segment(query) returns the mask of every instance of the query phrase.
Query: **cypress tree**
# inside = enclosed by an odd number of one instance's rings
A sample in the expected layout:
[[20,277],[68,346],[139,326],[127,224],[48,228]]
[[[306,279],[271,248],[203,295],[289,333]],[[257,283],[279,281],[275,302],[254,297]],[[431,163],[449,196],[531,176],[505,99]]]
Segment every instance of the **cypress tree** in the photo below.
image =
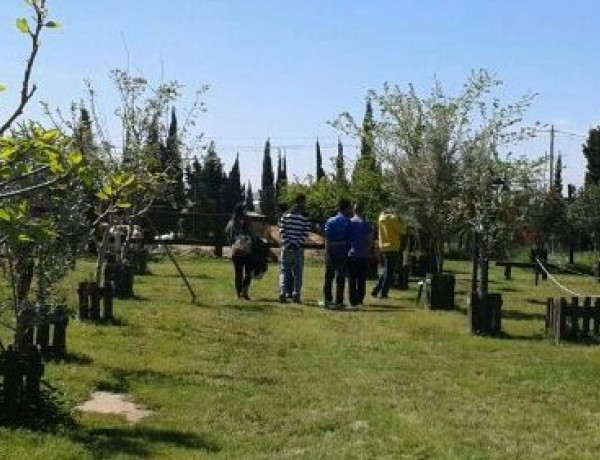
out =
[[338,138],[337,152],[336,161],[335,166],[336,164],[336,173],[335,178],[337,184],[342,186],[347,187],[347,180],[346,176],[344,154],[343,145],[340,139]]
[[287,168],[287,159],[285,151],[284,152],[282,168],[282,182],[285,184],[283,185],[287,185],[288,181]]
[[263,166],[261,179],[260,202],[260,208],[262,213],[268,218],[269,222],[274,223],[276,216],[276,205],[273,168],[272,164],[270,139],[267,139],[264,150]]
[[169,193],[170,200],[173,207],[180,209],[185,206],[185,198],[183,178],[182,159],[180,151],[180,143],[178,137],[177,118],[175,108],[171,109],[171,116],[166,143],[164,147],[164,168],[170,180]]
[[563,155],[559,154],[557,160],[555,169],[554,174],[553,188],[561,198],[563,193],[562,170],[562,156]]
[[226,177],[223,171],[223,165],[216,151],[215,143],[211,142],[205,155],[204,155],[202,167],[199,176],[199,193],[202,198],[201,205],[201,212],[208,213],[217,213],[222,210],[223,198],[223,193]]
[[582,146],[584,155],[587,160],[587,171],[585,175],[585,185],[599,184],[600,180],[600,127],[590,129],[586,144]]
[[238,153],[227,178],[227,186],[225,192],[225,209],[227,213],[231,213],[233,210],[236,204],[244,201],[245,197],[244,188],[241,183],[239,161],[239,153]]
[[325,177],[325,172],[323,168],[322,161],[322,157],[320,145],[318,138],[316,141],[316,177],[317,181],[318,181]]
[[251,183],[250,184],[250,180],[246,189],[245,204],[246,210],[249,211],[253,212],[255,211],[254,200],[254,196]]

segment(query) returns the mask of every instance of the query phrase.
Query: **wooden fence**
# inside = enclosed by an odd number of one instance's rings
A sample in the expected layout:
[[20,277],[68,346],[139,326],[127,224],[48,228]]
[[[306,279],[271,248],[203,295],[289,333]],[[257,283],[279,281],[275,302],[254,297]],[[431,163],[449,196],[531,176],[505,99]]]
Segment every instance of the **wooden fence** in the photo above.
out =
[[585,298],[572,297],[569,303],[567,298],[548,298],[547,305],[545,329],[547,336],[553,338],[557,342],[562,340],[581,341],[597,340],[600,332],[600,298],[583,297]]

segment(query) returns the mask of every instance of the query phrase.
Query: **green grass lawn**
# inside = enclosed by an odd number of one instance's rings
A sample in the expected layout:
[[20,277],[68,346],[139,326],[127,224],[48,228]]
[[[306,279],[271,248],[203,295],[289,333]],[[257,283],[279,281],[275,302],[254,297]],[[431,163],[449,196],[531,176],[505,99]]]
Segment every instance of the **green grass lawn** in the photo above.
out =
[[[317,307],[324,268],[318,262],[306,264],[304,306],[277,304],[277,267],[273,265],[266,276],[251,287],[252,302],[235,299],[231,266],[228,261],[188,259],[181,264],[199,295],[199,305],[190,305],[188,292],[170,262],[151,263],[152,275],[136,277],[136,300],[115,302],[118,325],[94,325],[72,320],[68,332],[69,360],[46,365],[45,381],[53,388],[46,418],[29,428],[0,427],[0,458],[35,459],[136,458],[351,458],[498,458],[584,458],[597,459],[600,454],[600,349],[595,346],[556,344],[542,337],[546,297],[560,294],[549,281],[535,287],[531,272],[514,268],[512,281],[503,281],[502,269],[492,267],[490,290],[503,293],[503,338],[488,338],[469,335],[464,307],[469,280],[468,262],[449,262],[446,266],[457,274],[457,310],[449,312],[429,311],[415,304],[416,282],[408,292],[392,291],[390,300],[367,299],[367,310],[360,312],[330,312]],[[126,393],[155,412],[135,426],[118,417],[82,414],[73,409],[97,389]],[[592,279],[561,275],[563,283],[591,294],[600,294],[600,284]],[[91,264],[84,262],[66,285],[73,298],[77,281],[91,274]],[[1,335],[6,339],[10,332],[0,327]]]

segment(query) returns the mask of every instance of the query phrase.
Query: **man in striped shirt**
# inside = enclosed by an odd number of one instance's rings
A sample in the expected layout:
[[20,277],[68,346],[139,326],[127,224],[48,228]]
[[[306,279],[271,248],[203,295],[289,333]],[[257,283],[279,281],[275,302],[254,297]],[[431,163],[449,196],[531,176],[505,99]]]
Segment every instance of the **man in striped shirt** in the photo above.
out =
[[302,280],[304,260],[303,248],[309,234],[310,228],[310,221],[304,214],[306,202],[306,195],[300,194],[295,198],[293,207],[282,215],[280,219],[279,225],[281,245],[280,264],[279,291],[279,301],[284,304],[290,296],[294,302],[300,303],[301,297]]

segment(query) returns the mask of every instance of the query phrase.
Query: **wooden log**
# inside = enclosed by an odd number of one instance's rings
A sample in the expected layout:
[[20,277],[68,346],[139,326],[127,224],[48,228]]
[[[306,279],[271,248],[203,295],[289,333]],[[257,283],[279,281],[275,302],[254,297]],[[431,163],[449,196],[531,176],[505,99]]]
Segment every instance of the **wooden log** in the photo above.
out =
[[88,288],[90,302],[89,319],[95,321],[100,320],[100,312],[101,298],[99,285],[95,282],[90,282]]
[[565,316],[568,305],[566,298],[562,297],[559,301],[558,305],[556,326],[557,325],[555,337],[557,342],[560,342],[565,336],[567,328],[566,316]]
[[50,323],[51,319],[49,316],[47,307],[41,307],[38,314],[39,315],[37,328],[36,329],[36,335],[35,342],[40,348],[42,355],[47,355],[50,349],[49,345],[50,337]]
[[113,301],[113,289],[111,284],[107,284],[107,285],[103,287],[102,291],[103,297],[103,304],[104,308],[103,313],[103,319],[106,321],[114,321],[113,306],[114,302]]
[[80,320],[85,320],[89,319],[89,282],[80,282],[78,288],[78,310]]
[[544,324],[544,328],[547,336],[554,336],[554,300],[551,296],[546,301],[546,320]]
[[69,319],[65,308],[59,305],[54,309],[53,316],[54,316],[53,321],[54,328],[53,332],[52,343],[53,354],[56,359],[60,359],[66,356],[66,330],[68,325]]
[[26,363],[24,371],[25,383],[24,392],[25,398],[25,403],[29,406],[36,406],[40,400],[40,393],[41,379],[44,369],[42,362],[42,357],[38,347],[32,346],[26,357]]
[[5,409],[9,417],[16,417],[21,401],[23,386],[23,380],[19,363],[19,358],[17,353],[14,349],[12,345],[8,345],[5,355],[4,377],[3,392]]
[[594,336],[598,336],[600,333],[600,298],[596,298],[594,304],[593,311],[592,316],[593,314],[593,332]]
[[591,297],[585,297],[584,299],[582,317],[583,317],[582,322],[582,333],[586,336],[590,337],[590,328],[591,306]]
[[572,297],[571,301],[570,318],[571,327],[570,328],[570,334],[569,334],[572,339],[576,339],[580,334],[579,319],[581,316],[581,310],[579,306],[579,297]]

